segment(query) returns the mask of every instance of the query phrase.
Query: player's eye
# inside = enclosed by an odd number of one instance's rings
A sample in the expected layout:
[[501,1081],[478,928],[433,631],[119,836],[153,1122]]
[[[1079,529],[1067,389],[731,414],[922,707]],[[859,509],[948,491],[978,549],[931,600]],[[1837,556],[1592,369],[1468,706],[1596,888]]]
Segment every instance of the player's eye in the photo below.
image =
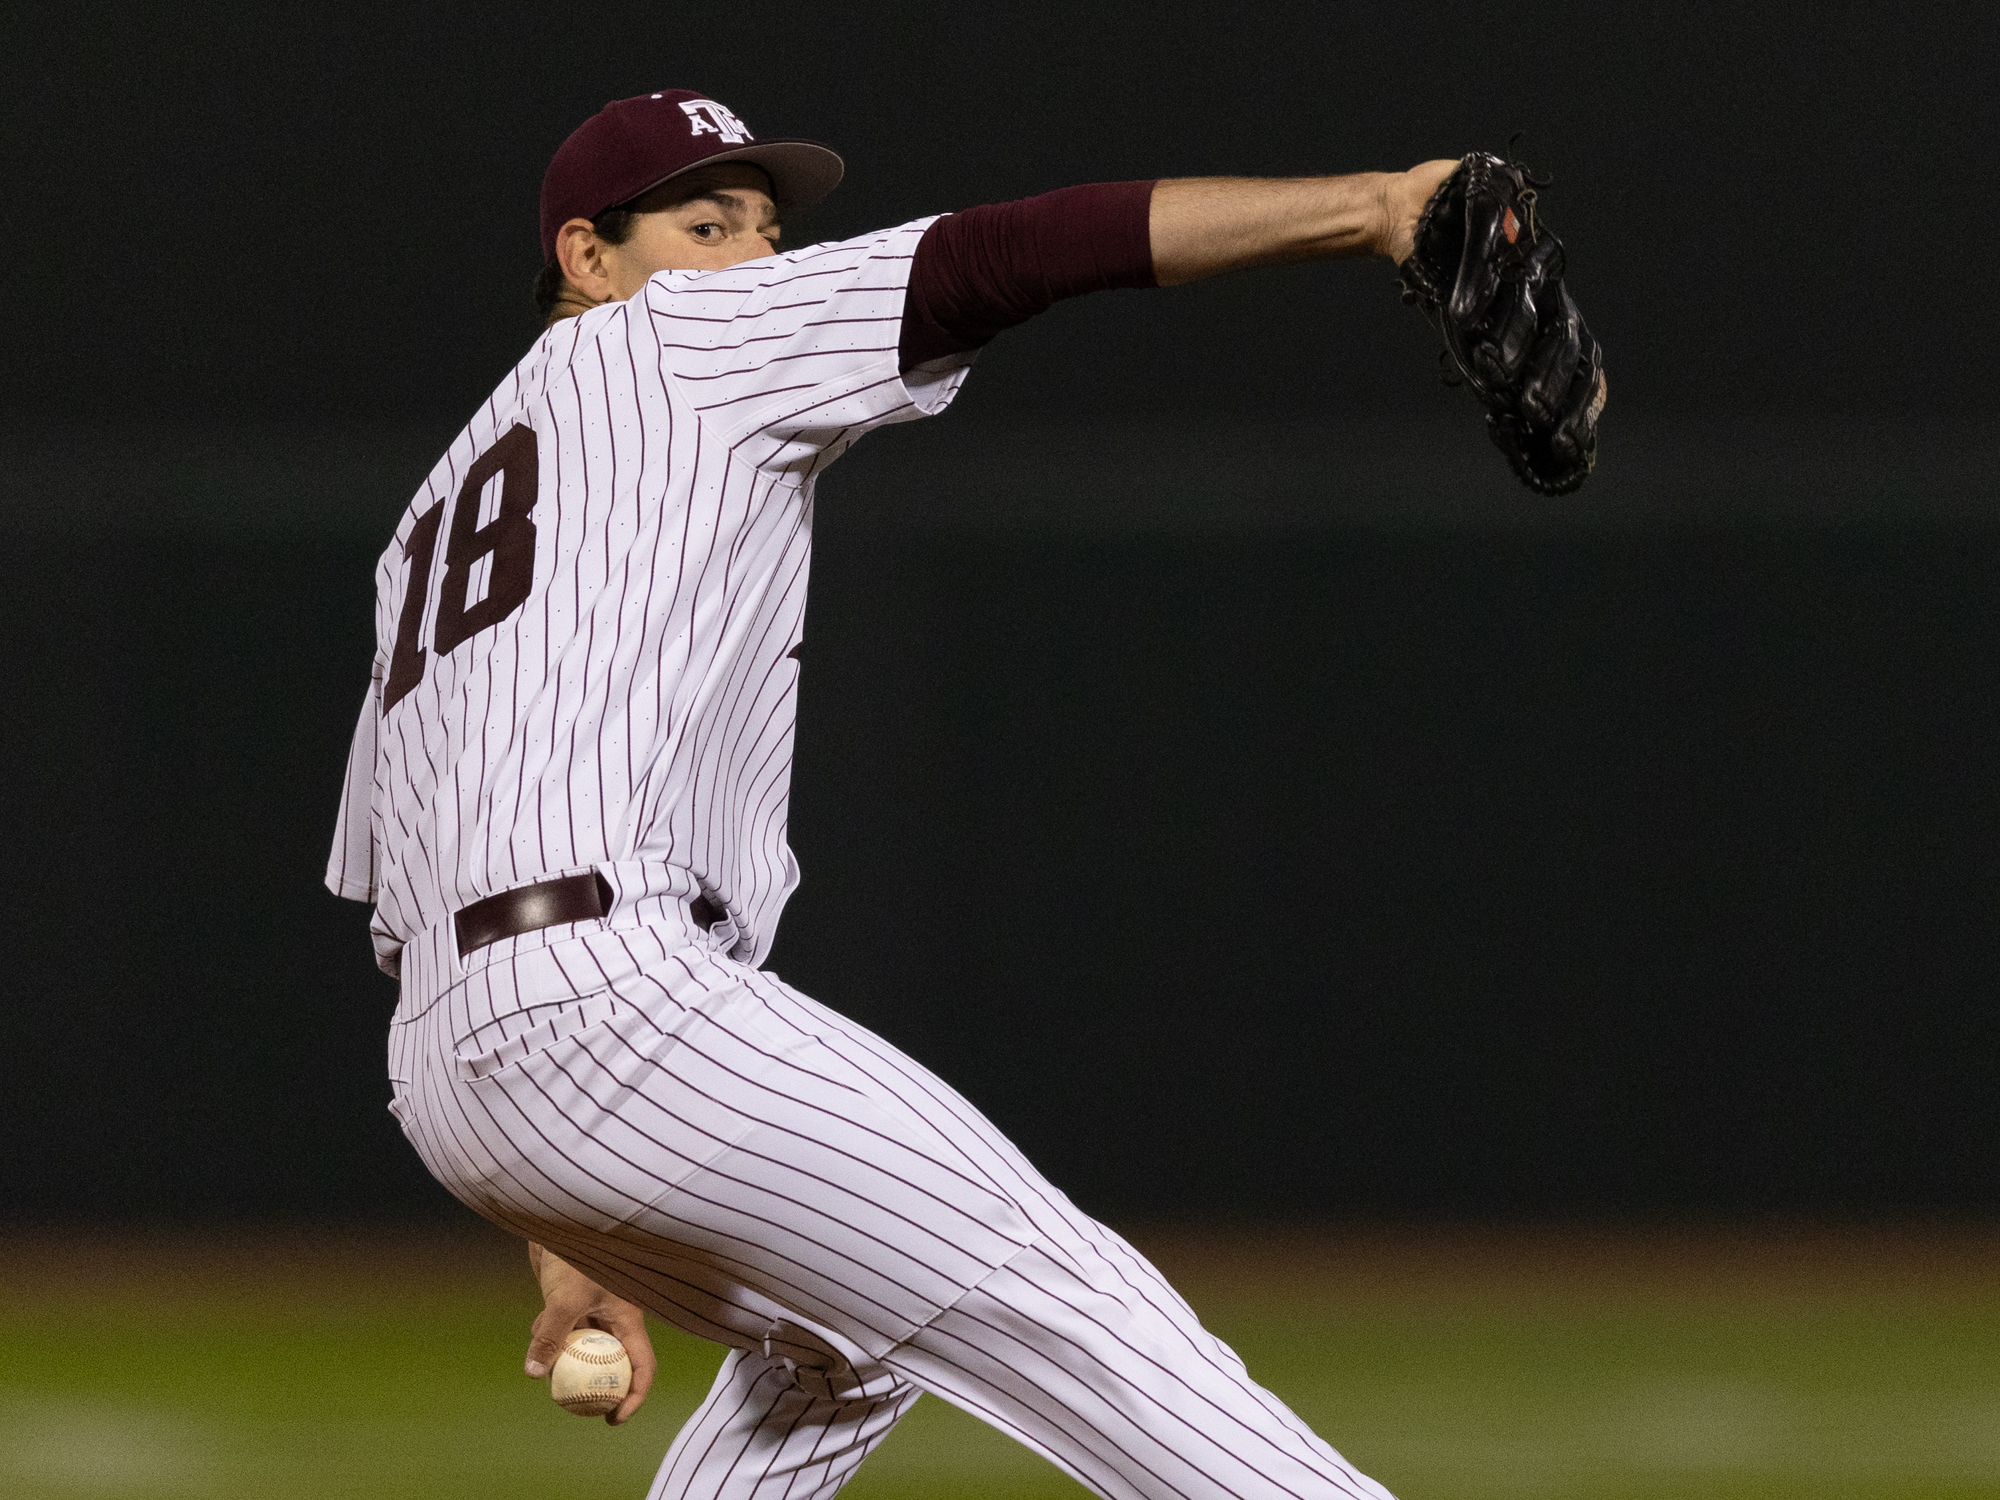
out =
[[726,236],[727,231],[723,225],[712,221],[707,221],[690,227],[689,232],[698,239],[707,241]]

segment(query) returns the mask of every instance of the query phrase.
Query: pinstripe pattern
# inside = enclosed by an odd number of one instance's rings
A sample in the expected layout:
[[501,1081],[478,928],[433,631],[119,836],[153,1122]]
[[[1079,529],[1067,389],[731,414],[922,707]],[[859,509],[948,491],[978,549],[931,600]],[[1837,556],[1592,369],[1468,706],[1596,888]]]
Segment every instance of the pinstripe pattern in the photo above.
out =
[[[378,957],[394,973],[402,944],[446,914],[499,890],[616,861],[672,865],[729,914],[736,954],[757,963],[799,874],[785,837],[800,644],[815,476],[869,428],[942,410],[964,378],[964,359],[901,375],[896,353],[906,277],[923,222],[707,273],[662,272],[635,297],[560,324],[546,333],[453,443],[411,503],[377,570],[377,659],[354,741],[327,882],[338,894],[375,903]],[[403,551],[420,517],[455,501],[468,468],[507,431],[529,426],[540,454],[533,585],[525,606],[426,664],[421,684],[382,712],[383,688],[408,588],[427,590],[419,630],[431,631],[445,570],[442,551],[418,580]],[[490,557],[473,567],[467,588],[475,602],[490,584]],[[499,505],[497,480],[478,497],[485,522]]]
[[464,964],[433,934],[411,949],[432,956],[407,967],[390,1049],[396,1114],[433,1173],[477,1212],[543,1244],[656,1315],[738,1351],[665,1460],[655,1496],[830,1496],[921,1390],[931,1390],[1014,1435],[1107,1497],[1384,1496],[1246,1374],[1136,1250],[1069,1204],[966,1100],[884,1040],[724,952],[724,939],[679,920],[639,923],[621,905],[608,921],[496,944]]
[[[965,375],[962,360],[898,373],[902,292],[923,223],[704,275],[665,272],[629,302],[600,308],[547,333],[454,444],[413,502],[378,570],[376,672],[357,727],[328,882],[340,894],[374,902],[378,959],[401,980],[388,1051],[394,1114],[431,1172],[463,1202],[677,1326],[731,1348],[710,1395],[673,1444],[651,1491],[656,1500],[813,1500],[831,1496],[925,1389],[1011,1433],[1111,1500],[1387,1497],[1266,1393],[1129,1244],[1076,1210],[966,1100],[884,1041],[757,968],[797,874],[784,833],[814,477],[866,429],[943,408]],[[605,918],[543,929],[458,954],[451,913],[498,890],[590,868],[614,896]],[[535,525],[532,584],[509,614],[479,601],[522,597],[501,551],[417,569],[425,538],[471,539],[435,507],[479,505],[478,524],[500,526],[503,497]],[[467,638],[420,661],[397,631],[436,619],[442,577],[465,578]],[[464,477],[505,436],[519,455],[534,434],[535,506],[523,513],[503,471],[482,489]],[[727,911],[707,929],[689,915],[698,894]]]
[[833,1495],[922,1393],[917,1386],[883,1370],[872,1387],[844,1396],[829,1395],[812,1370],[783,1355],[735,1350],[728,1355],[707,1400],[682,1429],[649,1490],[649,1500],[747,1500],[756,1495],[787,1500],[822,1500]]

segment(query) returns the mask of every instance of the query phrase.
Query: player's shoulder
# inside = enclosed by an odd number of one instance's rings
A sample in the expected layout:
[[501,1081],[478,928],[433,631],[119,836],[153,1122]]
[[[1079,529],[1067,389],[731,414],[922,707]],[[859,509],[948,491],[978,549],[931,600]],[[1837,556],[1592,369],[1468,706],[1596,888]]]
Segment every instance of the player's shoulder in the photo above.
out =
[[577,351],[615,331],[630,319],[632,308],[627,301],[610,301],[559,320],[546,329],[516,367],[511,378],[523,383],[531,383],[551,369],[567,363]]

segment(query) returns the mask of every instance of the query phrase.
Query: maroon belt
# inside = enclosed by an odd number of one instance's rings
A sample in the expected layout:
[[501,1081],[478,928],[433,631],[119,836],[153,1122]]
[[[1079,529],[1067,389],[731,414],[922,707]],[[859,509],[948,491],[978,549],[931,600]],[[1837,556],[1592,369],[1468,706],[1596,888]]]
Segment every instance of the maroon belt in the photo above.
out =
[[[556,925],[604,918],[612,905],[612,890],[602,874],[591,872],[535,883],[500,892],[461,909],[453,916],[458,950],[461,958],[496,941]],[[702,928],[711,928],[724,913],[704,895],[697,895],[690,905],[690,914]]]

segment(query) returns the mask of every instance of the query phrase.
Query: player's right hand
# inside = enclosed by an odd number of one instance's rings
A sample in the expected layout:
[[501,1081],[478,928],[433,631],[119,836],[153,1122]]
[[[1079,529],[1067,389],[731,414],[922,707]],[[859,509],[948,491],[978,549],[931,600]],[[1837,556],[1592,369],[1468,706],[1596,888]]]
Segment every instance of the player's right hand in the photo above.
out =
[[633,1371],[627,1398],[604,1419],[613,1427],[627,1421],[646,1399],[658,1367],[647,1331],[643,1309],[615,1296],[558,1257],[531,1242],[529,1259],[544,1292],[545,1306],[532,1325],[524,1368],[530,1378],[546,1379],[570,1332],[583,1326],[609,1332],[623,1344]]

